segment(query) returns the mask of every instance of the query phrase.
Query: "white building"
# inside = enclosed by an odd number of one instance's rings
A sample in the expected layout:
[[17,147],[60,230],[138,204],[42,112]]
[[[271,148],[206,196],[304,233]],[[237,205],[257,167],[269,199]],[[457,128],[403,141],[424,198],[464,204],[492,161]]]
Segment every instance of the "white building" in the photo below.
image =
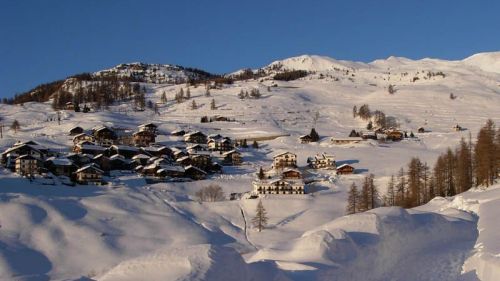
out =
[[253,192],[256,194],[304,194],[304,182],[300,179],[295,180],[285,179],[275,179],[271,180],[257,180],[253,182]]
[[313,157],[309,157],[307,161],[310,167],[314,169],[335,169],[336,165],[335,156],[330,154],[324,153],[320,154],[322,155],[318,154]]

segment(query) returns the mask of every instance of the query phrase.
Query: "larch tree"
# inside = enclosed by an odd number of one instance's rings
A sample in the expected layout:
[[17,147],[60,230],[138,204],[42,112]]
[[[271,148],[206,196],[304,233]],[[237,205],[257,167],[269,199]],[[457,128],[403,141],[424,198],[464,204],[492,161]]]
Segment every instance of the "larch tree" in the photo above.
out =
[[13,131],[14,130],[15,133],[17,134],[17,133],[20,128],[21,127],[19,122],[16,120],[14,120],[10,127]]
[[198,107],[194,99],[193,100],[191,105],[191,109],[193,110],[196,110]]
[[258,229],[259,233],[260,232],[264,229],[267,224],[268,220],[267,213],[262,203],[262,201],[259,201],[259,202],[256,209],[256,214],[252,221],[253,226]]
[[348,195],[346,211],[347,214],[353,214],[357,212],[359,203],[358,200],[359,196],[356,184],[353,182],[349,190]]
[[211,105],[210,106],[211,110],[215,110],[216,108],[215,100],[213,98],[211,101]]
[[391,177],[388,183],[387,187],[387,191],[385,197],[384,195],[385,200],[384,201],[385,205],[390,206],[395,206],[395,179],[394,175],[391,175]]
[[476,184],[488,186],[492,185],[497,175],[496,173],[497,171],[497,155],[495,147],[495,125],[491,119],[487,121],[485,126],[481,128],[478,134],[477,141],[474,151],[474,158],[476,173]]

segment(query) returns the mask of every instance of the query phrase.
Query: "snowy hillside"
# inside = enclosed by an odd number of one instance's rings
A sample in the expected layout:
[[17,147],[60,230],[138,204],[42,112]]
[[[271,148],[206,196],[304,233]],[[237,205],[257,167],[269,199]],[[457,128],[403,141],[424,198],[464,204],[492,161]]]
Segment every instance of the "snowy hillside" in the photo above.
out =
[[[203,85],[189,87],[191,99],[177,104],[175,97],[181,88],[186,92],[187,84],[174,84],[168,79],[187,78],[191,75],[159,65],[132,72],[134,63],[98,73],[115,72],[124,75],[143,75],[146,99],[158,104],[158,115],[153,110],[135,111],[131,101],[123,100],[105,109],[87,113],[61,110],[61,125],[49,101],[44,103],[28,102],[21,105],[0,105],[0,117],[5,125],[0,143],[2,152],[18,141],[32,140],[61,152],[69,152],[73,144],[69,129],[79,126],[86,130],[99,126],[133,129],[148,121],[158,125],[159,135],[156,141],[169,147],[185,145],[180,138],[169,134],[176,129],[199,130],[208,134],[216,133],[235,139],[259,139],[259,148],[240,148],[244,162],[239,166],[223,166],[223,174],[213,174],[204,180],[147,184],[145,178],[132,171],[113,172],[106,179],[110,184],[102,186],[67,186],[56,180],[37,178],[32,182],[4,168],[0,168],[0,280],[354,280],[471,280],[494,281],[500,276],[498,205],[500,201],[500,186],[472,190],[451,198],[436,198],[424,206],[407,210],[397,207],[379,208],[363,213],[345,216],[347,190],[353,182],[358,184],[371,172],[379,189],[384,194],[387,180],[415,155],[432,165],[439,154],[471,135],[473,140],[488,118],[500,125],[500,71],[494,69],[499,60],[494,54],[471,57],[462,61],[448,61],[433,59],[413,60],[393,57],[368,63],[346,62],[318,56],[302,56],[275,62],[262,68],[267,72],[257,79],[237,81],[210,89],[209,97]],[[268,213],[268,227],[259,233],[251,224],[259,199],[229,200],[230,193],[248,193],[259,167],[269,168],[276,153],[289,150],[297,155],[299,168],[312,180],[306,186],[306,194],[284,195],[264,195],[261,200]],[[372,110],[380,110],[396,120],[402,130],[415,133],[416,137],[396,142],[381,143],[371,140],[345,145],[332,144],[330,137],[347,137],[351,130],[366,131],[367,122],[353,117],[352,108],[367,103]],[[328,170],[306,170],[307,158],[323,152],[335,155],[337,164],[351,164],[357,171],[351,175],[338,175]],[[222,186],[227,201],[199,203],[195,192],[212,183]],[[296,69],[310,71],[306,77],[287,82],[272,79],[277,72]],[[309,133],[314,125],[321,139],[316,143],[301,143],[297,137]],[[200,117],[217,115],[235,120],[200,123]],[[259,99],[237,96],[240,92],[258,89],[262,95]],[[22,128],[17,132],[6,127],[18,120]],[[462,132],[451,129],[456,123],[463,127]],[[418,127],[425,127],[425,133],[417,133]],[[389,85],[396,90],[392,95],[388,92]],[[167,102],[160,101],[164,92]],[[192,100],[198,105],[192,110]]]
[[99,77],[114,76],[125,78],[129,78],[135,81],[139,81],[149,83],[158,83],[156,84],[165,83],[169,84],[184,83],[191,78],[193,80],[210,78],[211,74],[204,72],[200,70],[173,65],[151,64],[141,63],[135,62],[137,63],[127,63],[118,65],[110,69],[99,71],[93,74]]

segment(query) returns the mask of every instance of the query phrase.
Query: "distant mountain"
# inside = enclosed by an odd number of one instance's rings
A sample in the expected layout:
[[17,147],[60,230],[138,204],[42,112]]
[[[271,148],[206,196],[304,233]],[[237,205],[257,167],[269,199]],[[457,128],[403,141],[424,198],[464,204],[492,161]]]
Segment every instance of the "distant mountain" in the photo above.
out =
[[464,64],[477,67],[482,70],[484,71],[491,72],[500,73],[500,52],[488,52],[484,53],[479,53],[471,56],[467,58],[462,61]]

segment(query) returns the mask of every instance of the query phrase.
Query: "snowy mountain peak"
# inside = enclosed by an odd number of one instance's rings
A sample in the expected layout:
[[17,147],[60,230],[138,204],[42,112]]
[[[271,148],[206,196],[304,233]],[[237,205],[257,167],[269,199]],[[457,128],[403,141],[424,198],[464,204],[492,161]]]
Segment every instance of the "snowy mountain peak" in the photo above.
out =
[[271,64],[266,67],[266,69],[279,70],[295,70],[318,71],[332,71],[336,69],[355,68],[360,68],[366,65],[363,63],[353,62],[333,59],[329,57],[316,55],[300,55],[302,56],[293,57],[282,60],[272,62]]
[[474,66],[484,71],[499,73],[500,73],[500,52],[483,52],[485,53],[481,53],[475,54],[461,61],[464,63],[471,66]]

